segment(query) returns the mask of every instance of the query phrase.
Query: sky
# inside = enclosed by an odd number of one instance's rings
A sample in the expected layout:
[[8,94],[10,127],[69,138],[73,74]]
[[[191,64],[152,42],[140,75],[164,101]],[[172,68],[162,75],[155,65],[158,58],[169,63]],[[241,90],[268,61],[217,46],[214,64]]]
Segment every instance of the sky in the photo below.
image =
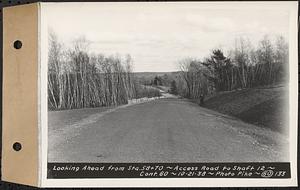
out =
[[235,38],[244,37],[248,39],[255,46],[267,33],[271,38],[277,35],[282,35],[288,39],[289,23],[289,5],[278,2],[260,3],[255,2],[249,3],[238,2],[212,3],[197,2],[183,3],[151,3],[144,3],[47,3],[42,7],[45,14],[45,20],[49,29],[55,32],[59,40],[67,46],[71,45],[73,40],[83,36],[90,41],[89,51],[92,53],[102,53],[106,55],[117,55],[124,56],[129,53],[133,59],[133,67],[135,72],[166,72],[178,70],[177,62],[182,59],[189,57],[196,58],[203,58],[209,55],[212,49],[216,48],[220,48],[225,51],[234,47]]

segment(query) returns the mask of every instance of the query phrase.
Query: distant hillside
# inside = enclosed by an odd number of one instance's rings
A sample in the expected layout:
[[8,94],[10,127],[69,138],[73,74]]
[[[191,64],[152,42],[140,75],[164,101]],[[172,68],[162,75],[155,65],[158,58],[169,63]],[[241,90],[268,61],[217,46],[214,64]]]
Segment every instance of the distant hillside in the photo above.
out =
[[134,75],[139,78],[141,77],[150,78],[154,78],[156,76],[162,76],[167,75],[169,76],[179,73],[179,71],[175,72],[134,72]]
[[287,102],[288,98],[288,87],[267,87],[265,88],[257,88],[240,90],[229,92],[225,92],[212,97],[205,101],[205,107],[219,112],[237,117],[246,122],[254,124],[263,127],[269,128],[276,131],[287,134],[288,132],[288,106]]
[[135,72],[134,75],[137,80],[143,84],[147,84],[148,83],[156,77],[161,77],[163,82],[166,83],[163,85],[169,86],[169,83],[177,77],[179,76],[179,71],[175,72]]

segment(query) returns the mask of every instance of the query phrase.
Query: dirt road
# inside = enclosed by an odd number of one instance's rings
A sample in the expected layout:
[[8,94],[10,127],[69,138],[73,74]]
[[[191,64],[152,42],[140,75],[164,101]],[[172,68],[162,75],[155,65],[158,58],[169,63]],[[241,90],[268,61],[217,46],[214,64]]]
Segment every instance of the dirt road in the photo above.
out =
[[[49,124],[49,162],[225,162],[236,161],[241,162],[252,161],[288,161],[288,156],[286,147],[288,146],[287,138],[278,133],[251,125],[230,117],[201,107],[185,100],[173,98],[166,98],[129,106],[123,106],[116,108],[103,111],[98,111],[95,109],[77,119],[66,122],[67,118],[62,117],[63,112],[49,112],[49,119],[55,124]],[[71,110],[74,112],[85,112],[85,110]],[[59,116],[62,121],[55,121]]]

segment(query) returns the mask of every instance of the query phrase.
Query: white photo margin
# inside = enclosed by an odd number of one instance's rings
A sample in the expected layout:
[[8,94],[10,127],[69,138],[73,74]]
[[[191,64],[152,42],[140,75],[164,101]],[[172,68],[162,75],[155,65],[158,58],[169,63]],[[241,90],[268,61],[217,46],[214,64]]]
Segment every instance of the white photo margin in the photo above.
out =
[[298,26],[297,18],[298,16],[298,2],[294,1],[286,2],[282,1],[264,2],[227,2],[151,2],[151,4],[181,4],[192,3],[203,6],[205,8],[212,9],[216,8],[221,9],[226,9],[231,8],[238,9],[242,7],[268,7],[268,9],[288,9],[290,14],[289,23],[289,72],[290,76],[289,87],[289,127],[290,131],[289,140],[290,163],[291,169],[291,179],[242,179],[220,178],[122,178],[75,179],[47,179],[47,163],[48,141],[48,121],[47,117],[48,113],[47,92],[48,48],[48,36],[47,13],[54,4],[59,4],[59,6],[67,6],[71,4],[74,6],[80,6],[83,4],[90,4],[94,6],[117,4],[124,6],[129,6],[137,2],[102,2],[96,3],[88,2],[68,3],[64,2],[54,3],[40,3],[40,17],[39,21],[40,25],[40,67],[40,76],[39,80],[40,88],[39,97],[40,113],[40,167],[40,186],[43,187],[273,187],[278,187],[297,186],[297,142],[298,132],[297,130],[298,106]]

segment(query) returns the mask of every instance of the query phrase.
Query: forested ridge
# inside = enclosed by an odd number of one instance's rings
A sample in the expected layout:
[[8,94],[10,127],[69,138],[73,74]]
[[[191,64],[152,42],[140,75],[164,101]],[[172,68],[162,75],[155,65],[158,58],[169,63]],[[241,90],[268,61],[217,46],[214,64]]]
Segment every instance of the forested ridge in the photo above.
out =
[[180,75],[174,79],[173,86],[175,86],[177,93],[184,97],[195,99],[223,91],[230,91],[238,89],[243,89],[289,82],[288,81],[288,44],[282,36],[277,36],[276,40],[273,43],[267,35],[259,43],[257,47],[254,47],[249,40],[242,38],[236,39],[235,48],[228,50],[228,55],[225,55],[224,51],[220,49],[214,49],[209,56],[203,59],[195,58],[187,58],[179,61],[178,64],[180,68]]

